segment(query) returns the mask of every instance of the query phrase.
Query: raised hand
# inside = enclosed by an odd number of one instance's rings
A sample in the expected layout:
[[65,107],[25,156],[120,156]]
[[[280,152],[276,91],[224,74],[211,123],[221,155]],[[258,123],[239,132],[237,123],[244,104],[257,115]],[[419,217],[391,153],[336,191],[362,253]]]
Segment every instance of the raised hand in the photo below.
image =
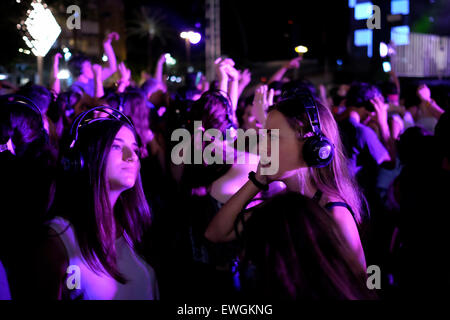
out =
[[384,102],[382,97],[375,97],[375,98],[370,100],[370,101],[373,105],[375,110],[377,119],[379,124],[382,125],[387,125],[388,111],[389,105]]
[[227,60],[220,57],[215,60],[215,68],[217,77],[219,81],[219,82],[226,79],[227,80],[228,80],[228,76],[226,70],[228,66],[228,63],[224,62]]
[[431,98],[431,93],[429,88],[424,84],[423,84],[419,86],[417,90],[417,94],[420,99],[422,103],[420,105],[421,113],[422,111],[425,116],[431,116],[436,118],[437,119],[441,118],[440,117],[444,112],[444,111],[436,102],[436,101]]
[[118,41],[120,38],[119,34],[116,32],[112,32],[110,33],[106,36],[106,37],[104,41],[104,44],[108,44],[110,45],[112,41],[113,40]]
[[95,76],[101,75],[102,71],[102,69],[101,65],[97,64],[93,64],[95,65],[92,65],[92,69]]
[[159,58],[157,62],[158,65],[161,65],[165,63],[166,61],[166,55],[169,53],[163,53]]
[[124,62],[122,62],[118,65],[119,75],[120,73],[120,78],[117,83],[118,84],[118,88],[117,89],[119,93],[124,92],[126,87],[130,84],[131,72],[125,65]]
[[289,61],[285,66],[288,69],[292,69],[301,67],[300,66],[300,61],[303,59],[302,56],[299,56]]
[[62,57],[62,54],[58,52],[59,53],[56,53],[53,57],[53,62],[54,66],[59,66],[59,59],[63,58]]
[[246,85],[250,83],[251,81],[251,71],[250,73],[249,69],[245,69],[239,73],[239,81],[244,84]]
[[419,86],[417,90],[417,94],[421,101],[428,102],[432,101],[431,100],[431,94],[430,90],[427,86],[426,84],[423,84]]
[[120,74],[120,79],[123,81],[129,81],[129,80],[131,76],[131,71],[125,66],[124,62],[122,62],[118,65],[118,69]]
[[265,111],[267,111],[268,107],[273,104],[274,90],[272,89],[269,90],[267,85],[262,85],[256,89],[253,102],[253,106],[261,109]]
[[259,123],[264,125],[266,117],[268,107],[273,104],[274,90],[272,89],[268,90],[268,85],[262,85],[256,89],[255,93],[252,107],[252,111]]
[[240,76],[238,70],[233,67],[230,64],[225,67],[225,71],[227,74],[230,81],[238,81]]

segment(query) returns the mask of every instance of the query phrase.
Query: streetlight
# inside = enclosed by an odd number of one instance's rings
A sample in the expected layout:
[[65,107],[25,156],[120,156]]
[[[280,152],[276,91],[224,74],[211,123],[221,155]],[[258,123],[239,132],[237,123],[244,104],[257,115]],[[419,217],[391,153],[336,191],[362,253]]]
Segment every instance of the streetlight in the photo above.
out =
[[190,50],[191,44],[198,44],[201,40],[201,34],[193,31],[185,31],[180,33],[180,37],[185,40],[186,47],[186,51],[187,61],[188,67],[190,64]]
[[48,8],[47,5],[40,0],[35,0],[31,3],[32,9],[27,11],[27,19],[19,25],[17,27],[26,33],[22,38],[35,56],[37,57],[38,73],[38,79],[37,83],[42,84],[43,64],[43,58],[48,52],[58,37],[61,32],[61,29],[51,12]]
[[304,53],[308,52],[308,48],[305,46],[300,45],[296,47],[295,48],[295,52],[297,52],[301,57]]

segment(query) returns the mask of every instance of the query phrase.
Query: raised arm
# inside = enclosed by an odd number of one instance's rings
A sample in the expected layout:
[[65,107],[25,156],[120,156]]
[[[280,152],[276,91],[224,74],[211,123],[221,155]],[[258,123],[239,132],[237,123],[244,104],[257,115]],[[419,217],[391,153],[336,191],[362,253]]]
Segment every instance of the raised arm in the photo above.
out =
[[247,69],[243,70],[245,71],[240,71],[239,74],[239,82],[238,93],[238,97],[240,97],[245,88],[246,88],[251,81],[251,74],[249,70]]
[[108,60],[107,65],[103,70],[102,75],[102,79],[105,80],[115,73],[117,70],[117,62],[114,50],[111,43],[113,39],[117,41],[118,39],[119,41],[119,36],[117,32],[112,32],[107,35],[107,36],[103,44],[105,55],[107,56]]
[[239,75],[238,71],[234,67],[234,60],[227,58],[228,59],[219,58],[215,61],[216,71],[216,75],[218,82],[218,88],[224,96],[230,99],[232,108],[232,121],[237,124],[236,112],[238,100],[238,95]]
[[417,90],[417,94],[421,101],[421,106],[424,106],[423,111],[425,115],[429,115],[438,119],[440,118],[440,117],[444,112],[445,111],[441,108],[439,106],[431,97],[431,92],[429,88],[424,84],[419,86]]
[[375,109],[378,126],[379,126],[381,139],[383,144],[386,148],[389,154],[390,160],[386,162],[392,164],[390,165],[395,165],[397,151],[396,153],[396,147],[394,139],[391,135],[389,126],[388,121],[388,105],[379,97],[377,97],[371,100],[371,102]]
[[398,77],[394,70],[395,69],[391,69],[390,73],[389,71],[391,81],[394,83],[397,89],[398,94],[400,97],[400,82]]
[[232,109],[233,122],[236,124],[238,123],[237,121],[236,112],[238,103],[239,93],[239,73],[234,67],[234,63],[230,58],[231,62],[229,62],[228,66],[226,69],[229,81],[228,82],[228,94],[231,101]]
[[[234,230],[235,221],[240,213],[244,208],[248,201],[254,198],[260,191],[260,190],[253,182],[249,181],[242,186],[240,190],[231,197],[220,209],[208,226],[205,232],[205,237],[212,242],[226,242],[234,240],[236,237],[235,228]],[[268,183],[266,176],[260,175],[260,169],[258,165],[256,177],[258,181],[264,184]],[[243,225],[239,222],[238,231],[242,230]]]
[[120,79],[118,80],[118,84],[117,91],[120,93],[124,92],[127,86],[130,84],[131,72],[125,65],[124,62],[122,62],[118,65],[118,69],[120,74]]
[[59,69],[59,59],[63,57],[62,56],[61,53],[56,53],[53,58],[53,64],[51,73],[50,78],[50,85],[51,89],[54,93],[58,95],[60,92],[60,81],[58,77]]
[[287,70],[300,67],[300,62],[302,59],[302,55],[291,60],[280,68],[277,72],[275,72],[269,80],[268,83],[269,84],[276,81],[281,81]]
[[274,90],[272,89],[268,90],[268,85],[261,85],[256,89],[253,102],[252,108],[252,112],[258,122],[264,127],[267,116],[267,108],[273,104]]
[[154,76],[154,78],[160,82],[160,83],[164,83],[163,78],[163,70],[164,64],[166,61],[165,53],[159,57],[159,58],[156,65]]
[[97,64],[94,64],[92,67],[94,75],[94,97],[97,98],[103,97],[104,93],[103,82],[103,70],[101,66]]
[[221,58],[217,58],[219,59],[216,59],[215,64],[216,78],[218,82],[218,90],[219,90],[226,95],[228,94],[228,76],[226,70],[227,63],[226,65],[225,60],[225,59]]

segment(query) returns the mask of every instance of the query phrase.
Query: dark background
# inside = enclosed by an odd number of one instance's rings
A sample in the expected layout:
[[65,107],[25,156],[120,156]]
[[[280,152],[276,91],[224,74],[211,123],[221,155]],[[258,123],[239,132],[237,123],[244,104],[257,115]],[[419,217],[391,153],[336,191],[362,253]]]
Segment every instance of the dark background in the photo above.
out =
[[[321,65],[328,63],[332,68],[336,68],[336,59],[342,59],[346,65],[353,63],[352,70],[357,73],[360,64],[352,55],[352,41],[349,37],[351,29],[351,11],[346,0],[324,1],[316,0],[302,1],[275,0],[271,1],[221,0],[221,42],[222,54],[232,57],[240,69],[261,62],[287,60],[295,57],[294,47],[301,44],[307,46],[309,50],[304,60],[312,60]],[[181,62],[186,58],[184,41],[178,36],[181,31],[189,29],[197,30],[204,36],[205,21],[204,12],[204,0],[181,1],[167,0],[124,0],[124,15],[127,31],[134,24],[136,11],[141,6],[145,6],[160,16],[164,30],[160,36],[153,40],[149,47],[145,38],[134,35],[127,35],[126,47],[127,55],[127,64],[135,73],[141,69],[150,70],[161,53],[169,52]],[[35,68],[35,57],[17,53],[19,48],[25,46],[15,26],[25,16],[24,3],[29,1],[22,0],[22,4],[17,4],[15,0],[0,1],[0,24],[2,32],[2,44],[0,52],[0,68],[6,68],[10,72],[18,68]],[[432,33],[439,35],[450,35],[450,4],[448,0],[411,0],[408,22],[412,32]],[[101,0],[47,0],[46,2],[51,8],[61,5],[78,4],[83,11],[89,2],[97,2],[101,4]],[[191,61],[201,67],[204,63],[204,41],[199,44],[191,47]],[[371,2],[386,7],[387,0]]]

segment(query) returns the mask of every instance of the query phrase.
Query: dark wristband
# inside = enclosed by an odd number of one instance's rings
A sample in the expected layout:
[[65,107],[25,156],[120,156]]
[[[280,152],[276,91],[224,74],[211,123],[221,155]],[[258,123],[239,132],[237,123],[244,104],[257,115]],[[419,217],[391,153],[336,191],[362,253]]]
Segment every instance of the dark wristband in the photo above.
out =
[[258,181],[255,176],[257,174],[253,171],[250,171],[248,177],[249,179],[255,186],[264,191],[268,191],[269,187],[268,184],[264,184]]

